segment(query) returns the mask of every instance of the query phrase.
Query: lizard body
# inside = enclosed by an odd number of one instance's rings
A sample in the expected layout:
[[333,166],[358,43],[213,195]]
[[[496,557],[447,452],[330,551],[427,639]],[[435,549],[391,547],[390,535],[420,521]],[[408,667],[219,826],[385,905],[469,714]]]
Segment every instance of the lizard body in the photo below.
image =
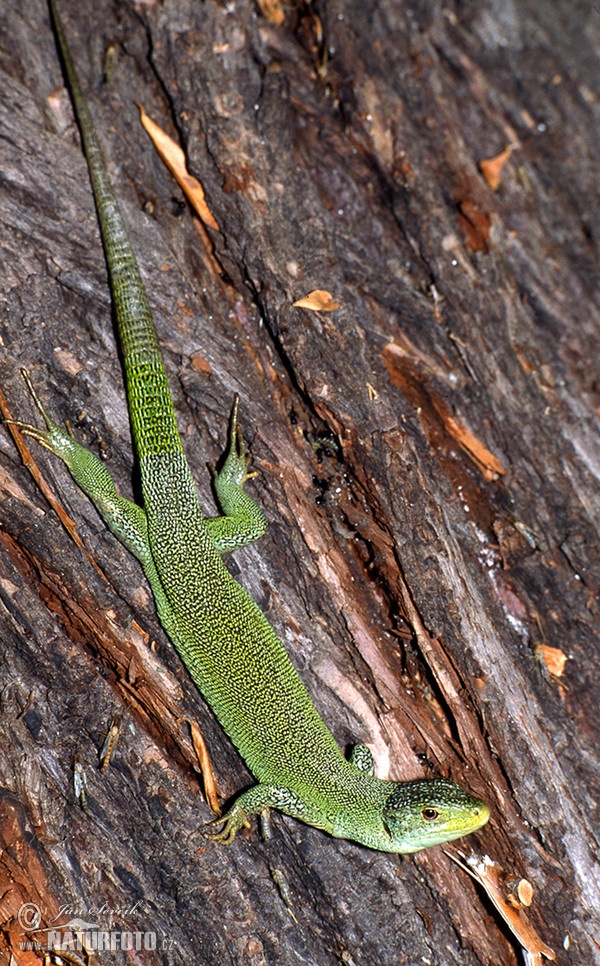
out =
[[237,420],[237,397],[232,412],[227,451],[221,468],[213,477],[222,516],[205,518],[183,450],[155,329],[142,280],[69,52],[54,0],[48,0],[87,159],[109,273],[135,451],[139,465],[143,507],[121,497],[104,465],[51,420],[35,395],[46,429],[19,423],[24,431],[61,458],[114,534],[139,559],[154,594],[159,618],[193,679],[259,783],[242,793],[208,836],[227,844],[250,816],[272,807],[333,834],[388,852],[410,852],[466,834],[485,824],[490,808],[447,779],[395,783],[374,777],[372,756],[365,745],[358,745],[347,760],[317,711],[279,639],[254,601],[228,572],[221,555],[260,537],[268,525],[260,508],[245,490],[248,462]]

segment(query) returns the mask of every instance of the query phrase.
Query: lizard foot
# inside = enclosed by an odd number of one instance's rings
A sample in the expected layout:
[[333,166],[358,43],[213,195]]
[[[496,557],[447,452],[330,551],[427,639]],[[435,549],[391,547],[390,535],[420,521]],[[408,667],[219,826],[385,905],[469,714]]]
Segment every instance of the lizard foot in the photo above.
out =
[[258,473],[248,471],[251,460],[251,455],[246,449],[238,419],[239,397],[236,393],[234,400],[230,417],[228,442],[223,463],[219,471],[214,466],[209,465],[217,489],[221,486],[232,486],[242,487],[247,480],[253,478]]
[[38,396],[27,371],[24,367],[21,372],[35,404],[43,419],[46,428],[44,429],[20,420],[4,420],[5,424],[16,426],[23,435],[33,438],[45,448],[67,462],[65,455],[76,445],[71,435],[66,432],[51,419]]
[[[234,804],[230,810],[223,816],[218,817],[203,826],[202,831],[203,836],[211,841],[217,842],[223,845],[230,845],[234,840],[238,831],[242,828],[250,828],[250,823],[246,811]],[[219,826],[224,826],[219,832],[218,828]]]

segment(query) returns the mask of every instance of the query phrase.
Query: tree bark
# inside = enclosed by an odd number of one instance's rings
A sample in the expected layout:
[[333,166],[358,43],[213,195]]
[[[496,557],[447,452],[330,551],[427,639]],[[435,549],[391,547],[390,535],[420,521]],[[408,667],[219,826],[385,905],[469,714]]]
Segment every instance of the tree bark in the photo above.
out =
[[[219,458],[234,391],[259,476],[250,484],[272,523],[267,537],[231,560],[231,568],[268,615],[341,746],[364,740],[374,749],[378,774],[398,779],[448,774],[493,805],[489,825],[459,845],[466,854],[487,855],[535,888],[530,921],[560,962],[599,963],[598,774],[598,467],[598,142],[597,57],[600,16],[585,4],[493,1],[474,4],[336,1],[285,4],[278,22],[247,0],[231,5],[174,0],[161,6],[66,0],[59,5],[150,294],[185,447],[207,514],[215,513],[205,462]],[[41,961],[16,915],[26,901],[40,907],[42,929],[73,918],[150,936],[137,962],[220,964],[506,964],[521,961],[518,945],[480,890],[439,848],[401,859],[342,842],[279,815],[226,850],[203,840],[200,825],[209,820],[188,722],[197,722],[209,746],[222,800],[247,786],[252,779],[192,684],[160,627],[142,574],[56,460],[32,444],[32,455],[107,579],[73,543],[22,464],[7,430],[0,436],[3,754],[0,764],[0,893],[5,951],[24,963]],[[37,418],[18,370],[25,366],[48,409],[103,455],[123,494],[138,493],[103,255],[86,171],[43,0],[4,0],[1,92],[2,388],[15,419]],[[136,101],[184,148],[220,230],[201,227],[139,125]],[[114,715],[122,717],[120,740],[108,767],[100,772],[97,754]],[[340,308],[327,313],[292,306],[315,289],[329,291]],[[72,787],[76,760],[88,776],[86,809]],[[549,665],[549,646],[568,656],[563,673]],[[100,964],[126,962],[125,952],[99,951]]]

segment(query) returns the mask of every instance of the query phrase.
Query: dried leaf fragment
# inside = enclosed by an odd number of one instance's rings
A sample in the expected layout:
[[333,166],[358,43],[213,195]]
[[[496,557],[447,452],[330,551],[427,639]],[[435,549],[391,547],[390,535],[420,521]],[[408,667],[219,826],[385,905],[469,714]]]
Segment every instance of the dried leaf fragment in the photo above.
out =
[[279,27],[285,22],[285,15],[280,0],[258,0],[258,5],[263,16],[271,23]]
[[535,649],[536,655],[550,674],[558,678],[562,676],[568,657],[561,649],[544,644],[539,644]]
[[468,251],[488,254],[489,250],[488,241],[492,223],[492,219],[490,214],[481,210],[479,206],[471,199],[465,199],[458,204],[458,220],[465,237],[465,243]]
[[142,125],[152,140],[157,152],[174,177],[192,206],[205,225],[215,230],[220,230],[218,224],[206,202],[203,188],[200,182],[188,173],[185,156],[182,148],[158,126],[146,113],[140,103],[138,106]]
[[330,312],[339,308],[341,304],[334,300],[330,292],[326,290],[313,290],[304,297],[294,302],[293,306],[307,309],[315,311],[321,311]]
[[219,817],[221,814],[213,771],[210,759],[209,751],[204,738],[196,722],[185,719],[181,720],[187,720],[190,730],[193,746],[198,759],[198,762],[203,781],[206,800],[208,805],[213,813]]
[[492,481],[505,474],[504,466],[496,456],[460,421],[436,405],[436,409],[443,420],[446,429],[459,445],[476,464],[481,470],[486,479]]
[[496,191],[500,184],[502,171],[512,152],[512,146],[508,145],[501,153],[491,158],[482,160],[477,164],[487,184],[492,191]]

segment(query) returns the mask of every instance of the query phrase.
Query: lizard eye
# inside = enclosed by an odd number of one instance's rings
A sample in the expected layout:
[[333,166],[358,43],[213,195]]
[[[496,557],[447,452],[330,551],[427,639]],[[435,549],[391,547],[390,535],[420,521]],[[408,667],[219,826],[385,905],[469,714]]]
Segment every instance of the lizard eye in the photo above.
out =
[[424,820],[428,822],[433,822],[439,817],[439,813],[437,809],[429,807],[422,809],[421,815]]

